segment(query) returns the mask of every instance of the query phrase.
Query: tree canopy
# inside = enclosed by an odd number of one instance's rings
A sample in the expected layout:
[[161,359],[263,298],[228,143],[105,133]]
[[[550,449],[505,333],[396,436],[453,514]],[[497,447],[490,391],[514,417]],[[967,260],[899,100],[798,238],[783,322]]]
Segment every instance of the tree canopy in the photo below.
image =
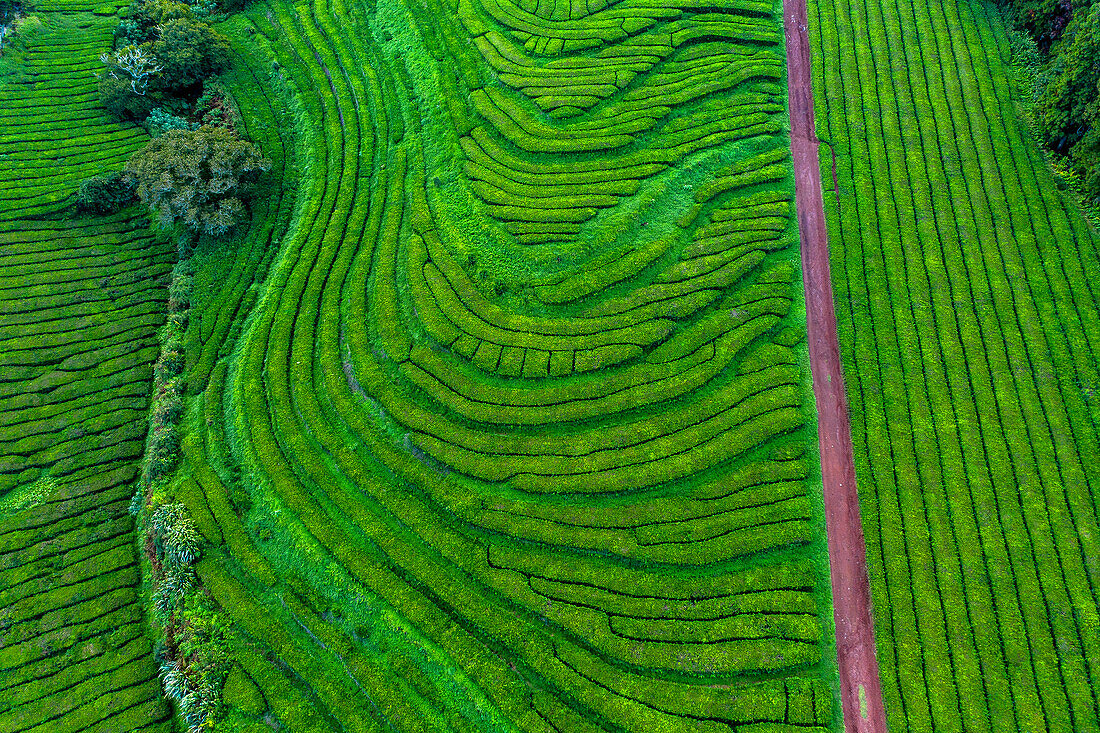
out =
[[245,203],[252,193],[252,185],[261,173],[269,170],[271,164],[254,145],[242,140],[229,130],[211,127],[203,127],[197,130],[171,130],[153,140],[127,163],[126,172],[135,177],[137,197],[156,211],[160,224],[167,226],[179,221],[193,231],[212,235],[224,234],[244,219],[247,210]]

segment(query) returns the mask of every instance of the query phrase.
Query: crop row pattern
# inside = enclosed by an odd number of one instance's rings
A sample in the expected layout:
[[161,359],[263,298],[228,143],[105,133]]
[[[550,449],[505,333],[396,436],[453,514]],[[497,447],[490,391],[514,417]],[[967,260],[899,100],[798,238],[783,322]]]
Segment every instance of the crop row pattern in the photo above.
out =
[[1059,192],[1015,112],[1005,29],[994,11],[982,2],[906,0],[899,3],[817,3],[813,7],[819,136],[833,147],[823,160],[841,346],[849,382],[858,480],[862,498],[883,682],[892,731],[1100,731],[1100,636],[1097,516],[1100,334],[1098,238]]

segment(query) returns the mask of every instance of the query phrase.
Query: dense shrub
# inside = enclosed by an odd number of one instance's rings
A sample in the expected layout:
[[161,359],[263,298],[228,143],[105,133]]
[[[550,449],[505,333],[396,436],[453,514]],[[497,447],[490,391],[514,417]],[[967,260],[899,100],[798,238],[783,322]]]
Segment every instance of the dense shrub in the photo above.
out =
[[197,131],[173,130],[154,140],[128,162],[126,170],[136,178],[138,197],[157,212],[161,224],[166,226],[179,222],[194,231],[212,235],[224,234],[243,220],[246,210],[244,201],[251,193],[251,186],[259,174],[269,169],[270,163],[255,146],[242,140],[229,130],[203,126]]
[[136,182],[134,178],[119,171],[100,176],[94,176],[83,181],[76,193],[76,207],[80,212],[95,214],[107,214],[115,212],[136,201]]
[[226,37],[198,18],[190,6],[171,0],[143,0],[129,6],[115,31],[115,52],[100,57],[107,67],[100,75],[100,96],[102,104],[115,118],[142,121],[157,107],[186,107],[186,98],[193,99],[203,81],[229,67],[229,43]]
[[1088,0],[1005,0],[1004,4],[1009,9],[1014,21],[1034,38],[1041,52],[1045,54],[1049,52],[1053,44],[1060,39],[1076,9],[1088,4]]
[[122,19],[115,33],[115,46],[140,45],[154,41],[159,37],[158,28],[171,21],[182,19],[193,19],[193,13],[189,5],[171,0],[138,0],[120,13]]
[[1083,177],[1089,197],[1100,203],[1100,2],[1078,12],[1068,26],[1043,77],[1044,82],[1037,103],[1040,130],[1046,144],[1059,153],[1068,156]]
[[1031,37],[1038,52],[1024,62],[1034,75],[1035,113],[1038,133],[1043,144],[1065,159],[1064,163],[1083,180],[1086,196],[1093,205],[1100,204],[1100,3],[1090,0],[1002,0],[1014,23]]
[[196,119],[200,120],[202,125],[232,129],[236,128],[238,114],[226,93],[215,83],[205,89],[203,95],[196,101],[193,114]]

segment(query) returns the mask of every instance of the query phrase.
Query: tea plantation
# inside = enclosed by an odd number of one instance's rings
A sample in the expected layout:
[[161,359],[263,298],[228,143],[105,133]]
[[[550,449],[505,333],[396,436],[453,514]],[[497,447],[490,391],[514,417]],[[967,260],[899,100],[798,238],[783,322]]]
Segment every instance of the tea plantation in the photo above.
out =
[[294,124],[254,134],[274,159],[292,146],[299,179],[292,216],[263,287],[248,286],[257,264],[229,251],[196,259],[188,348],[191,401],[176,498],[186,503],[208,545],[195,568],[204,586],[233,622],[237,654],[225,688],[226,720],[243,727],[271,717],[301,730],[825,730],[835,725],[826,578],[801,327],[779,24],[769,5],[559,10],[490,6],[255,3],[227,26],[250,70],[233,89],[245,108],[291,107]]
[[[0,733],[144,731],[328,731],[835,733],[867,722],[843,719],[792,168],[782,2],[756,0],[265,0],[144,7],[211,20],[231,45],[229,69],[216,79],[220,119],[267,156],[244,223],[219,238],[154,223],[141,203],[101,216],[73,206],[81,180],[119,170],[150,140],[144,127],[106,114],[95,81],[120,21],[121,1],[40,0],[0,58]],[[1100,238],[1057,186],[1024,123],[1003,22],[982,0],[813,1],[809,30],[834,282],[887,717],[892,731],[1100,731],[1100,502],[1100,405]],[[170,111],[184,116],[200,91],[192,87]]]
[[944,3],[909,0],[899,3],[816,3],[818,128],[835,153],[822,150],[841,347],[845,358],[886,708],[892,731],[1094,731],[1100,729],[1100,654],[1097,603],[1100,586],[1097,522],[1100,326],[1097,247],[1100,239],[1058,190],[1014,106],[1028,92],[1013,85],[1005,29],[993,9],[977,2]]
[[0,731],[169,731],[171,710],[163,699],[139,592],[141,574],[128,505],[143,448],[152,366],[160,349],[155,332],[164,320],[165,287],[176,253],[150,235],[144,213],[133,209],[113,216],[68,219],[58,215],[82,177],[115,169],[146,137],[135,125],[110,122],[98,108],[94,77],[87,71],[110,40],[112,22],[77,4],[41,8],[42,30],[22,50],[4,53],[0,92],[0,328]]

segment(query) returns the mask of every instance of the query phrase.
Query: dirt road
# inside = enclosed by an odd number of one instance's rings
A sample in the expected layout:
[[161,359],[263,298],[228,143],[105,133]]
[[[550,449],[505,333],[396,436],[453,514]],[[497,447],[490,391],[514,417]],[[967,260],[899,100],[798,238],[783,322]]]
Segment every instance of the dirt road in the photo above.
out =
[[846,733],[887,733],[877,658],[865,550],[855,479],[850,425],[836,329],[814,115],[806,0],[783,0],[788,69],[788,86],[792,150],[796,182],[796,199],[807,310],[809,355],[819,421],[819,437],[837,642],[837,651],[843,713]]

